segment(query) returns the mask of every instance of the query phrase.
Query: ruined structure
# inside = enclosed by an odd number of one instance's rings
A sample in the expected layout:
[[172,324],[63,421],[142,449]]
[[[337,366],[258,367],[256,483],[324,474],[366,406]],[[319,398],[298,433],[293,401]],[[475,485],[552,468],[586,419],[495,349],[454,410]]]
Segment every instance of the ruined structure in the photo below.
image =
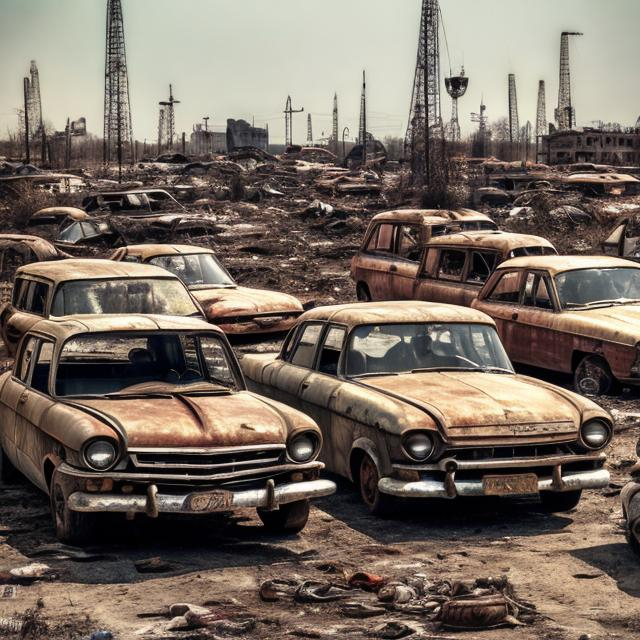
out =
[[575,125],[576,120],[575,115],[575,109],[572,104],[571,89],[571,81],[569,51],[569,36],[580,36],[584,34],[577,32],[562,32],[561,37],[560,68],[558,106],[555,112],[555,117],[557,128],[559,131],[572,129]]
[[261,128],[253,126],[244,120],[227,119],[227,124],[226,139],[227,151],[231,152],[239,148],[248,147],[255,147],[264,151],[268,151],[269,143],[269,134],[267,128]]
[[105,74],[104,113],[104,130],[103,159],[106,164],[116,157],[120,165],[124,159],[124,155],[128,155],[130,160],[134,162],[134,150],[127,66],[121,0],[107,0],[107,18]]
[[42,133],[42,126],[43,122],[41,97],[39,79],[39,74],[36,61],[32,60],[30,66],[30,75],[28,79],[28,97],[27,104],[30,133],[30,137],[34,138],[38,136]]
[[227,150],[227,139],[226,132],[215,131],[209,130],[207,124],[203,125],[199,123],[194,125],[193,130],[190,136],[190,152],[196,155],[203,155],[215,153],[225,153]]

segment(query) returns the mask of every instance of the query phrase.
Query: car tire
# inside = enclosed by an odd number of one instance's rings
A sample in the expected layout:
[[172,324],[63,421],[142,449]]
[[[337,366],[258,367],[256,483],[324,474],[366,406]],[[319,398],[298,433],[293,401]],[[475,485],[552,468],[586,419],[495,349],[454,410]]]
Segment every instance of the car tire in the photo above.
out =
[[573,490],[575,491],[561,492],[541,492],[540,496],[542,507],[545,512],[552,513],[567,512],[575,508],[578,504],[581,498],[582,490]]
[[96,529],[97,516],[91,513],[89,514],[70,510],[67,505],[67,494],[63,486],[56,477],[56,473],[54,472],[50,488],[50,506],[55,532],[59,541],[66,544],[79,545],[87,544],[93,539]]
[[574,387],[577,393],[589,397],[596,397],[610,393],[614,384],[614,377],[606,360],[599,356],[590,355],[583,358],[575,369],[574,376]]
[[367,284],[361,282],[357,284],[356,291],[357,300],[361,302],[371,302],[372,298]]
[[1,446],[0,448],[0,481],[4,484],[8,483],[12,483],[16,481],[19,475],[19,473],[6,455]]
[[279,509],[272,511],[262,509],[258,509],[257,512],[267,531],[277,534],[296,534],[303,530],[307,523],[310,510],[310,504],[308,499],[296,502],[280,505]]
[[378,484],[380,478],[377,466],[372,458],[368,454],[364,454],[360,462],[358,478],[361,497],[371,514],[382,517],[390,517],[397,505],[395,500],[390,496],[379,491]]

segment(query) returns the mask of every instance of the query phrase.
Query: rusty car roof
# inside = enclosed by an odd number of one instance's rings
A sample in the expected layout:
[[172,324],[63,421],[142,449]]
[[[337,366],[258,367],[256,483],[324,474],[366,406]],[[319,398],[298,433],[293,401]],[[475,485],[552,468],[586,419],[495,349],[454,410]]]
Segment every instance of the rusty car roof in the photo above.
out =
[[484,313],[465,307],[447,304],[416,301],[387,301],[382,302],[356,303],[319,307],[306,312],[299,318],[298,322],[317,320],[334,322],[347,325],[350,329],[356,326],[368,324],[421,323],[432,322],[445,323],[449,322],[468,323],[494,324],[493,320]]
[[640,182],[637,178],[628,174],[612,173],[575,173],[562,178],[562,182],[567,183],[571,183],[576,182],[597,184],[620,183],[635,183]]
[[103,259],[66,259],[57,261],[34,263],[20,267],[16,272],[16,276],[23,275],[39,276],[57,282],[76,280],[122,278],[143,278],[147,277],[176,278],[164,269],[150,265],[133,263],[119,262]]
[[54,245],[47,240],[39,236],[18,234],[0,234],[0,246],[4,245],[19,244],[23,243],[29,246],[40,260],[44,260],[61,255]]
[[139,245],[132,245],[125,247],[126,253],[129,255],[139,256],[143,261],[156,256],[175,255],[189,255],[205,253],[208,254],[214,254],[214,251],[208,248],[191,245],[169,244],[143,244]]
[[221,329],[201,319],[192,317],[134,314],[128,315],[80,315],[68,316],[57,320],[47,319],[40,320],[29,330],[46,335],[59,340],[65,340],[75,335],[89,333],[104,333],[134,331],[150,332],[159,331],[206,331],[224,335]]
[[447,210],[433,209],[399,209],[379,213],[372,218],[372,222],[376,221],[385,221],[415,223],[427,225],[433,225],[462,220],[472,221],[473,220],[491,221],[491,218],[484,214],[470,209]]
[[541,237],[532,235],[497,231],[470,231],[441,236],[432,238],[427,244],[427,246],[445,245],[446,246],[467,246],[495,249],[504,252],[512,249],[536,246],[541,246],[554,248],[551,242]]
[[551,255],[547,256],[533,256],[513,258],[504,262],[497,267],[498,270],[511,269],[516,268],[521,269],[526,268],[530,269],[547,270],[553,275],[563,272],[574,270],[594,268],[640,268],[640,265],[634,262],[620,258],[609,256],[575,255]]

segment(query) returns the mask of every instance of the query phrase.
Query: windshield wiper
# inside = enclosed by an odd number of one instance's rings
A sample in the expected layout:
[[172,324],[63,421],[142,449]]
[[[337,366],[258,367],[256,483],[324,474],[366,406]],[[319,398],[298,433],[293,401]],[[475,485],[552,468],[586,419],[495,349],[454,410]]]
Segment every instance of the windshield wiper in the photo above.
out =
[[396,372],[369,372],[367,373],[352,375],[348,377],[355,378],[375,377],[382,376],[396,376],[400,374]]
[[485,366],[480,368],[481,371],[484,372],[504,374],[514,374],[514,371],[506,368],[493,366]]

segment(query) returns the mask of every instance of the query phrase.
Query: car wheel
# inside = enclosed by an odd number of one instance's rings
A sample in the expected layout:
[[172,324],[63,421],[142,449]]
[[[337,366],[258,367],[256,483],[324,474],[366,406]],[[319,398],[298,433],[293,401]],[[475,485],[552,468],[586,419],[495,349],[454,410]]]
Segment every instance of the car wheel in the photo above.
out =
[[72,511],[67,507],[67,495],[61,483],[57,480],[55,471],[54,473],[50,489],[50,505],[53,522],[57,538],[63,543],[81,545],[89,542],[92,538],[95,532],[96,526],[96,515]]
[[308,520],[310,508],[310,504],[308,500],[300,501],[281,505],[276,511],[270,511],[262,509],[257,510],[259,516],[265,527],[269,532],[279,534],[298,534],[306,525]]
[[578,504],[581,498],[582,490],[573,490],[575,491],[561,492],[541,492],[540,497],[543,509],[545,511],[549,513],[562,512],[566,512],[575,508]]
[[574,386],[576,391],[582,395],[594,397],[608,394],[612,390],[614,379],[608,364],[604,358],[597,356],[587,356],[581,360],[576,369],[574,375]]
[[395,502],[392,497],[382,493],[379,491],[378,484],[380,477],[376,464],[368,454],[365,454],[361,461],[359,471],[359,486],[362,499],[372,515],[385,517],[391,515]]
[[356,290],[357,300],[361,302],[371,302],[372,298],[368,286],[364,283],[361,282],[357,284]]
[[0,446],[0,480],[3,484],[6,483],[11,483],[15,481],[18,477],[19,473],[6,455],[3,449]]

